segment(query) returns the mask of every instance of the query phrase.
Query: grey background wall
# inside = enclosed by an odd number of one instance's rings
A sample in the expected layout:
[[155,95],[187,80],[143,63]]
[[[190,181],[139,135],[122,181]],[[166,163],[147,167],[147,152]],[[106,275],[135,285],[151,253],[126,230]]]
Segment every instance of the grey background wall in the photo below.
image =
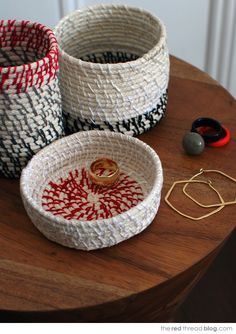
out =
[[207,72],[218,81],[236,97],[236,0],[159,0],[157,1],[149,0],[64,0],[0,0],[0,19],[7,19],[11,18],[20,19],[27,19],[40,22],[53,28],[61,17],[74,10],[99,3],[121,3],[141,7],[150,11],[162,19],[167,28],[169,49],[171,53],[185,60],[203,70]]

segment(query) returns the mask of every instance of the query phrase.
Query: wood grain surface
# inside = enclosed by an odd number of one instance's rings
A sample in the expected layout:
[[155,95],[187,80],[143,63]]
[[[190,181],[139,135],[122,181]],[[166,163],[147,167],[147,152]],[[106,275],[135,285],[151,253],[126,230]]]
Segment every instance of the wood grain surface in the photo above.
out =
[[[162,161],[164,173],[164,183],[160,208],[152,224],[141,234],[110,248],[88,252],[69,249],[47,240],[33,225],[27,216],[21,201],[18,180],[0,179],[0,319],[14,319],[25,321],[131,321],[168,321],[192,288],[205,272],[236,225],[235,206],[228,206],[218,213],[206,219],[196,222],[182,217],[170,209],[164,201],[164,197],[173,181],[189,178],[201,168],[222,170],[236,178],[235,158],[236,154],[236,102],[230,94],[204,73],[178,59],[171,57],[171,75],[169,87],[169,98],[166,116],[159,125],[139,138],[155,149]],[[229,144],[222,148],[206,148],[202,155],[193,157],[185,155],[181,145],[182,137],[190,129],[192,121],[199,116],[214,117],[230,129],[232,138]],[[201,209],[181,194],[181,188],[177,187],[173,194],[173,201],[180,209],[197,216],[209,209]],[[210,175],[225,198],[230,199],[235,198],[236,184],[216,175]],[[215,196],[208,188],[201,186],[190,186],[189,191],[199,197],[202,202],[209,203]]]

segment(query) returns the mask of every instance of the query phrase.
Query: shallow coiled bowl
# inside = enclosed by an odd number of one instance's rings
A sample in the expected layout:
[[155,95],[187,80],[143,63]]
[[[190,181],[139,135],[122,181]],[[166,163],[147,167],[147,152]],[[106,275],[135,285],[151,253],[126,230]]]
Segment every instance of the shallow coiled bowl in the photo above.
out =
[[[34,225],[49,239],[65,246],[85,250],[89,250],[109,247],[127,239],[143,231],[153,220],[159,207],[163,178],[161,162],[154,150],[138,139],[125,135],[108,131],[99,131],[95,130],[73,134],[57,141],[42,150],[34,156],[22,173],[20,185],[23,202],[27,212]],[[123,180],[132,178],[132,183],[136,182],[142,191],[142,200],[135,205],[119,214],[118,210],[115,214],[113,209],[105,210],[107,214],[111,214],[110,218],[100,218],[93,220],[84,220],[81,216],[82,209],[78,209],[78,202],[73,202],[73,212],[79,215],[80,219],[74,219],[70,212],[60,210],[55,214],[55,207],[50,213],[42,203],[42,198],[50,198],[51,204],[51,194],[58,195],[56,205],[61,201],[60,193],[62,181],[68,185],[68,176],[76,175],[77,170],[88,170],[90,163],[99,157],[108,157],[116,161],[120,167],[121,175],[126,175]],[[88,187],[84,186],[83,193],[80,192],[83,202],[91,201],[91,191],[88,195]],[[67,188],[69,198],[74,194],[75,188],[78,194],[78,186],[73,187],[75,177]],[[114,194],[108,189],[108,208],[114,201]],[[125,198],[127,203],[130,198],[129,190],[118,199],[121,200]],[[47,189],[51,185],[50,193]],[[117,191],[117,184],[113,187]],[[47,196],[44,196],[46,187]],[[134,192],[131,199],[135,198]],[[68,205],[63,208],[69,209]]]

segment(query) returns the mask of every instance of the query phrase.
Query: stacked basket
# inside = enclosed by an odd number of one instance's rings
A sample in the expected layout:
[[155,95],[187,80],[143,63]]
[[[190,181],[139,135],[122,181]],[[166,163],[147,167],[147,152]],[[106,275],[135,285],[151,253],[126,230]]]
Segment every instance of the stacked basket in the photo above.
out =
[[17,22],[13,20],[3,21],[0,21],[0,115],[1,119],[0,126],[0,174],[9,177],[18,177],[21,171],[33,154],[43,147],[59,137],[63,134],[63,127],[61,105],[61,97],[58,84],[57,71],[58,73],[58,46],[54,35],[52,31],[43,25],[26,21]]
[[58,41],[60,53],[60,80],[62,96],[63,110],[67,118],[67,125],[70,132],[93,129],[107,129],[132,135],[137,135],[149,129],[157,124],[165,113],[167,100],[167,91],[169,76],[169,57],[166,42],[166,33],[165,28],[161,21],[147,12],[136,8],[110,5],[101,5],[74,12],[61,20],[54,31]]

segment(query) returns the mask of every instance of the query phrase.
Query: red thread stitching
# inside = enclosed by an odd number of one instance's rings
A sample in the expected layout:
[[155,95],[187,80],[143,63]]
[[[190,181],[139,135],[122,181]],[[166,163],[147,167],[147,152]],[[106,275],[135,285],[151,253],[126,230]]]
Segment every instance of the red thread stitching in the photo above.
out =
[[[44,83],[47,83],[54,79],[59,66],[58,61],[58,55],[59,53],[56,40],[52,30],[40,24],[34,23],[33,24],[25,20],[20,23],[13,20],[6,21],[2,20],[0,22],[0,47],[11,47],[12,49],[21,47],[26,42],[24,48],[26,52],[35,49],[40,54],[42,53],[46,55],[43,59],[36,61],[36,66],[34,69],[31,63],[28,63],[27,66],[23,65],[19,75],[17,70],[17,66],[9,66],[6,74],[6,68],[0,66],[0,92],[12,89],[18,93],[27,91],[27,90],[36,79],[36,85],[40,86]],[[4,86],[4,82],[9,78],[9,84]],[[10,35],[10,41],[9,38],[9,33]]]
[[92,183],[85,168],[83,168],[79,171],[77,170],[71,171],[65,179],[61,178],[57,183],[51,181],[43,191],[42,202],[43,208],[47,211],[57,216],[61,216],[69,220],[73,219],[91,221],[89,220],[105,219],[113,217],[126,211],[135,206],[143,200],[144,196],[140,184],[125,173],[121,173],[119,181],[114,185],[110,187],[100,187]]

